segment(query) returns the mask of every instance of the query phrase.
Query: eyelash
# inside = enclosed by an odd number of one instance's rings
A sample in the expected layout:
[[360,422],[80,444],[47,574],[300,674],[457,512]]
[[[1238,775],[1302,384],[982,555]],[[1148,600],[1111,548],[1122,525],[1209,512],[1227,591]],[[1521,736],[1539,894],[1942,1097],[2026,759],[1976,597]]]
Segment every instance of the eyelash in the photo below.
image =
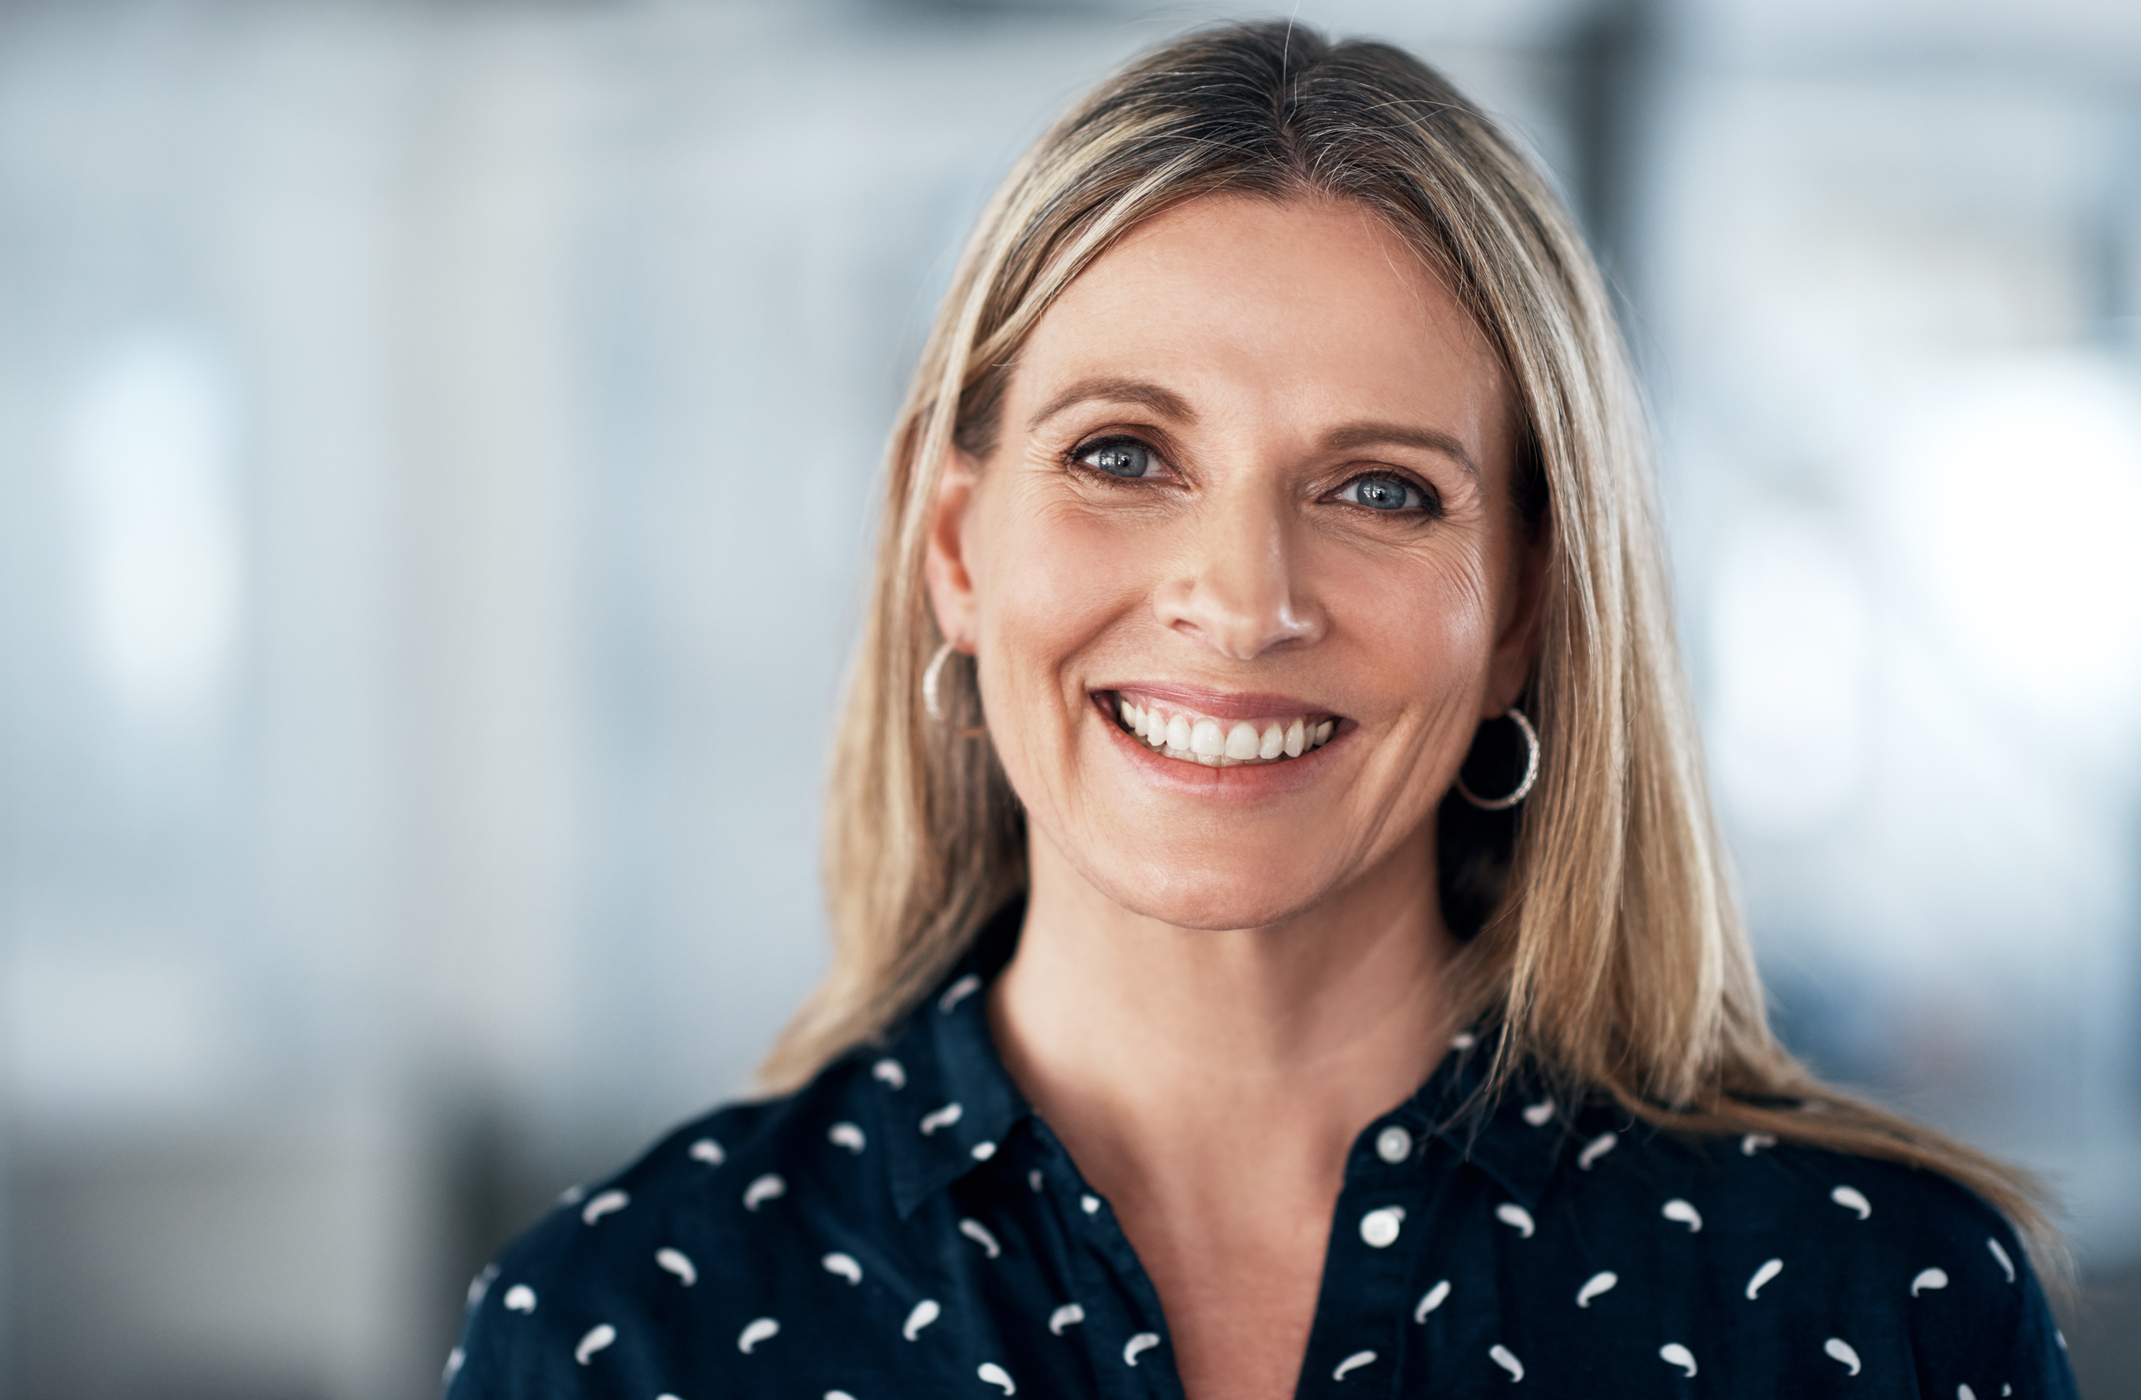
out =
[[[1407,472],[1386,468],[1374,471],[1357,473],[1332,489],[1326,496],[1335,496],[1360,482],[1379,479],[1399,482],[1420,496],[1421,505],[1402,512],[1385,512],[1351,502],[1342,503],[1372,514],[1403,515],[1429,519],[1442,519],[1445,513],[1439,492],[1425,482]],[[1151,480],[1151,477],[1125,477],[1091,465],[1086,459],[1109,448],[1129,446],[1145,452],[1157,462],[1164,460],[1161,453],[1148,442],[1130,434],[1111,434],[1081,442],[1066,455],[1067,464],[1079,468],[1087,475],[1114,483],[1126,483]]]

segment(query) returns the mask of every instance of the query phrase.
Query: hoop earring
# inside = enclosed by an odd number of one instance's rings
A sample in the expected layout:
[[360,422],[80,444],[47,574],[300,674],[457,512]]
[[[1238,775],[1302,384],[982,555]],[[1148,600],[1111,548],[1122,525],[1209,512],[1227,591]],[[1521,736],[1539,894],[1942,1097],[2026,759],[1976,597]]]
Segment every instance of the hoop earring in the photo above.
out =
[[922,696],[924,708],[930,719],[962,738],[976,738],[988,733],[986,725],[970,728],[956,727],[942,709],[939,693],[939,683],[943,668],[954,650],[954,643],[947,640],[938,649],[927,666],[922,679]]
[[1513,792],[1499,799],[1482,799],[1465,785],[1460,772],[1455,781],[1458,792],[1475,807],[1489,811],[1505,810],[1515,806],[1526,798],[1536,782],[1541,767],[1541,748],[1536,729],[1520,710],[1512,705],[1504,715],[1516,723],[1525,739],[1528,749],[1527,766],[1523,777]]

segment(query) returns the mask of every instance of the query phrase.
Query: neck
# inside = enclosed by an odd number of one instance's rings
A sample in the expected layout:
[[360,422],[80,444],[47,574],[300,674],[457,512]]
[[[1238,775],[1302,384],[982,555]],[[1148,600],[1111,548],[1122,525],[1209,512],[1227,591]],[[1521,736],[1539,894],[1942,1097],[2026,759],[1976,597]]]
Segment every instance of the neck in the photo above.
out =
[[1164,1190],[1168,1178],[1205,1171],[1214,1145],[1238,1157],[1241,1142],[1256,1141],[1272,1170],[1334,1194],[1348,1145],[1366,1124],[1410,1095],[1438,1062],[1450,1034],[1441,974],[1454,945],[1441,923],[1430,847],[1402,849],[1358,885],[1279,925],[1237,930],[1182,929],[1129,911],[1086,882],[1042,836],[1033,837],[1029,902],[1018,952],[991,992],[991,1026],[1012,1076],[1098,1187],[1107,1192]]

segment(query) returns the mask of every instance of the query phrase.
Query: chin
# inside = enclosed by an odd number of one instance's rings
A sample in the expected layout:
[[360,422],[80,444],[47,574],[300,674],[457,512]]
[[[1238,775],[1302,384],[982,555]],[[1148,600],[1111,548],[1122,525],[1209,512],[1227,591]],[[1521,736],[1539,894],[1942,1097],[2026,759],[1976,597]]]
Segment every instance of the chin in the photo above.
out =
[[1124,860],[1094,884],[1116,902],[1135,914],[1181,928],[1215,930],[1258,928],[1280,923],[1313,907],[1327,895],[1328,876],[1301,863],[1241,860],[1221,863],[1197,862],[1194,870],[1137,860]]

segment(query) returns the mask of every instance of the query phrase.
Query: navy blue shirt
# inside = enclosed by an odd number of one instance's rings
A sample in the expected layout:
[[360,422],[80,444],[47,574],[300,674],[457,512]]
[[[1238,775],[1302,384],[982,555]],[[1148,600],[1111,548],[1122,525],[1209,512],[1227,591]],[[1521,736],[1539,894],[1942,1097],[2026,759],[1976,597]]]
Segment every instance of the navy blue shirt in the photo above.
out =
[[[883,1044],[842,1057],[793,1097],[728,1107],[678,1131],[616,1177],[567,1198],[472,1284],[465,1337],[448,1362],[448,1400],[633,1400],[1180,1397],[1160,1300],[1110,1209],[1006,1075],[985,1024],[983,990],[1008,957],[1017,930],[1001,918],[947,983]],[[1616,1109],[1522,1091],[1475,1103],[1485,1059],[1463,1035],[1426,1085],[1362,1132],[1349,1153],[1297,1396],[1926,1396],[1949,1400],[2074,1396],[2065,1350],[2013,1231],[1965,1189],[1929,1172],[1756,1138],[1694,1140],[1637,1126]]]

